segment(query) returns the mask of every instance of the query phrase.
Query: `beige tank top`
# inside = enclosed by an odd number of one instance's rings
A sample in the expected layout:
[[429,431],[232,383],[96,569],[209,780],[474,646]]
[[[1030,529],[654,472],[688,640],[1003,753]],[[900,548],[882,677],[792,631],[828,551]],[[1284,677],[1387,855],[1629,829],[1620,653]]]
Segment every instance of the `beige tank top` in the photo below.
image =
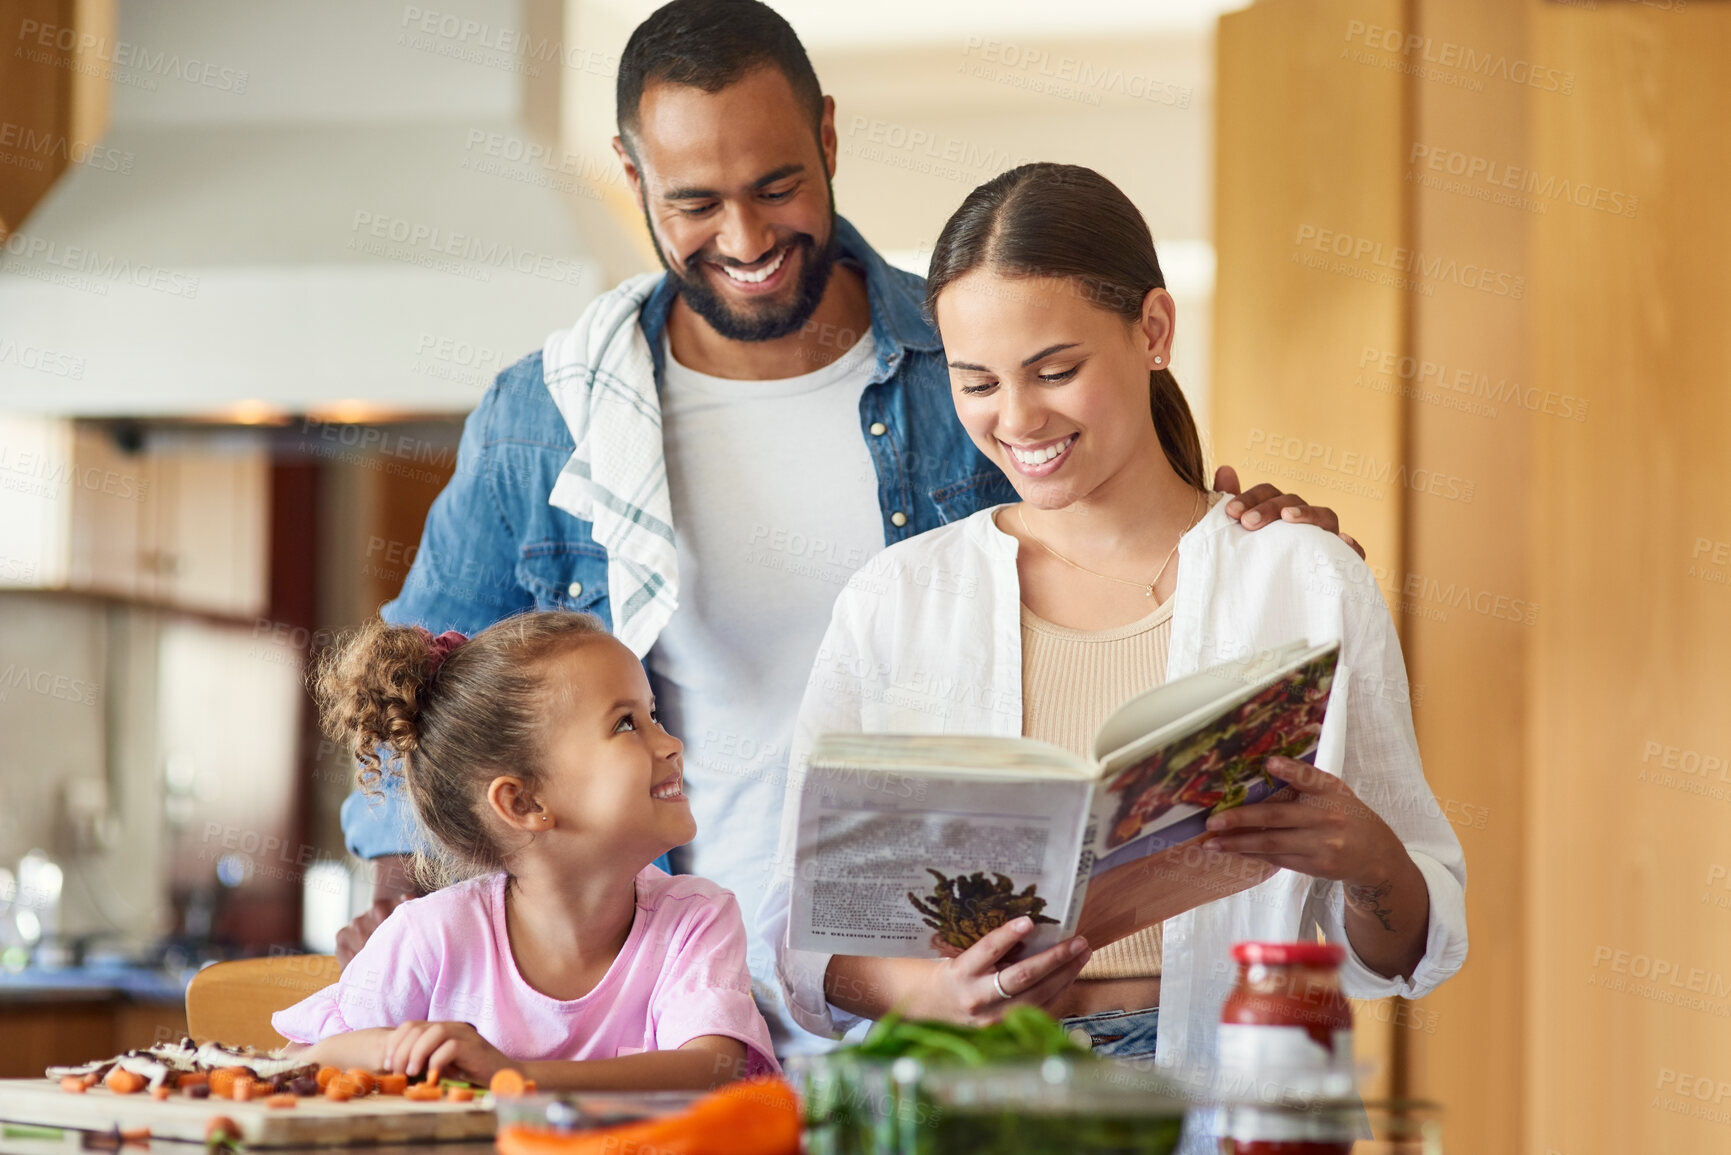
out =
[[[1042,619],[1025,606],[1021,607],[1023,701],[1023,734],[1090,758],[1094,733],[1110,714],[1130,697],[1164,683],[1174,598],[1169,598],[1150,615],[1134,623],[1106,630],[1088,631],[1067,628]],[[1162,968],[1162,927],[1154,926],[1096,950],[1080,974],[1081,979],[1158,977]]]

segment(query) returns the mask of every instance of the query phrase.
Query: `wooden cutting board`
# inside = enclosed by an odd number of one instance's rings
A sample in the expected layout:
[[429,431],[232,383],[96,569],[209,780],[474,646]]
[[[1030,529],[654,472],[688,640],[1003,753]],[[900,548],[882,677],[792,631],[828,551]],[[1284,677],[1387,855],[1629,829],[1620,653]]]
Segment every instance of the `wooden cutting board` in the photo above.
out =
[[496,1129],[492,1109],[475,1103],[415,1102],[396,1096],[371,1096],[338,1103],[319,1096],[299,1099],[293,1108],[271,1108],[258,1101],[194,1100],[179,1094],[159,1103],[146,1094],[116,1095],[99,1085],[82,1094],[63,1092],[56,1081],[47,1079],[0,1079],[0,1121],[91,1131],[148,1127],[153,1138],[203,1143],[209,1119],[225,1115],[239,1126],[245,1143],[250,1147],[330,1146],[411,1141],[491,1139]]

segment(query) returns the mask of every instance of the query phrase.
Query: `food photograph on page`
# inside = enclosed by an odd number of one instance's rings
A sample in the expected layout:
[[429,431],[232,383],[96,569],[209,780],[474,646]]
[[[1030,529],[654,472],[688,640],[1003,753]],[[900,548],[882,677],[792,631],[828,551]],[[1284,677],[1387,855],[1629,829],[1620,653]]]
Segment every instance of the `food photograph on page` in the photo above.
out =
[[936,879],[936,885],[924,896],[908,892],[908,900],[934,932],[931,945],[943,956],[959,955],[986,934],[1017,918],[1027,918],[1036,923],[1057,924],[1057,920],[1042,914],[1048,902],[1037,895],[1037,884],[1030,883],[1019,892],[1010,877],[994,872],[989,880],[982,872],[947,877],[939,871],[928,867],[926,871]]
[[1321,731],[1333,674],[1332,666],[1317,665],[1289,674],[1282,682],[1269,686],[1212,727],[1199,731],[1176,748],[1160,751],[1116,774],[1107,790],[1120,797],[1106,844],[1109,851],[1132,842],[1181,804],[1212,814],[1270,794],[1280,786],[1265,767],[1271,755],[1297,759],[1313,754]]

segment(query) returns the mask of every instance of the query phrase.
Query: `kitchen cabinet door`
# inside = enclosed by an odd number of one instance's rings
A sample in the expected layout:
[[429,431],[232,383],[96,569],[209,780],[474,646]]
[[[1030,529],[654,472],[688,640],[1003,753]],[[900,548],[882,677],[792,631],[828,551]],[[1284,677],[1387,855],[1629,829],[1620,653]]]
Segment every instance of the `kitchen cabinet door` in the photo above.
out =
[[155,530],[144,560],[154,599],[173,606],[229,617],[255,618],[263,613],[268,596],[269,462],[265,449],[250,447],[225,447],[159,454],[155,464],[162,485],[154,502]]
[[74,428],[68,487],[70,515],[70,555],[66,581],[70,589],[130,599],[151,600],[157,595],[155,551],[156,503],[161,499],[156,459],[139,452],[128,453],[119,448],[108,432],[98,427],[79,425]]
[[0,503],[0,515],[33,527],[9,552],[0,552],[0,585],[66,590],[185,609],[221,617],[254,618],[263,613],[268,598],[270,457],[266,446],[235,435],[179,435],[134,451],[123,449],[104,426],[76,422],[21,420],[0,424],[0,468],[19,475]]

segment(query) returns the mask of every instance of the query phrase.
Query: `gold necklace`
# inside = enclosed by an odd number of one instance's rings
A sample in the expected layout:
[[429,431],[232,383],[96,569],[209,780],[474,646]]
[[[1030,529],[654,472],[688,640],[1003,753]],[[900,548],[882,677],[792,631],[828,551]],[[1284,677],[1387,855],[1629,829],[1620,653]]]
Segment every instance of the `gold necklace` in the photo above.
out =
[[[1018,519],[1025,534],[1044,550],[1062,562],[1082,572],[1101,579],[1143,588],[1147,597],[1153,597],[1155,587],[1163,575],[1176,553],[1179,542],[1175,543],[1152,580],[1146,584],[1099,573],[1081,565],[1060,553],[1033,533],[1027,525],[1023,511],[1025,503],[1017,504]],[[1202,494],[1198,492],[1191,521],[1179,535],[1180,542],[1184,533],[1194,526],[1199,518],[1196,507],[1202,503]]]

